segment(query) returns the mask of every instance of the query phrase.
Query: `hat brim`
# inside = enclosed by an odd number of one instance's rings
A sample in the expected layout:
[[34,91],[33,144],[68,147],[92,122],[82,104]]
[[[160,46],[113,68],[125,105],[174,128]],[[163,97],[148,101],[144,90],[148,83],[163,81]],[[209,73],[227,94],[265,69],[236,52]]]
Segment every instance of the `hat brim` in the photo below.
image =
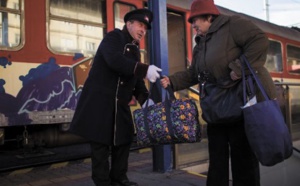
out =
[[[144,23],[147,27],[147,29],[151,29],[151,25],[150,22],[152,21],[153,15],[151,11],[147,9],[137,9],[127,13],[124,17],[124,21],[125,23],[130,20],[134,20]],[[147,16],[149,20],[147,21],[145,20],[145,16]]]
[[134,18],[129,20],[134,20],[144,23],[147,27],[147,29],[151,29],[151,24],[148,24],[150,23],[146,21],[142,18]]

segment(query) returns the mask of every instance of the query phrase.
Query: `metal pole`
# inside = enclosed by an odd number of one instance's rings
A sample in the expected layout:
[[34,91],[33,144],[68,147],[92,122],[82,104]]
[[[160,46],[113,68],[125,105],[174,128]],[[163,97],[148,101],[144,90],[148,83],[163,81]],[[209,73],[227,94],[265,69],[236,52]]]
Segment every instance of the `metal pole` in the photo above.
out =
[[[168,46],[167,23],[167,15],[166,0],[149,0],[149,8],[153,13],[154,17],[153,20],[152,29],[150,35],[150,45],[151,63],[159,67],[163,70],[162,74],[168,75]],[[171,145],[157,145],[153,147],[153,171],[162,172],[166,172],[172,169],[172,160]],[[163,88],[159,86],[156,86],[158,92],[152,92],[153,97],[155,102],[159,100],[154,97],[158,98],[165,93]],[[162,96],[163,101],[165,96]],[[157,82],[156,85],[160,85]]]
[[266,21],[270,22],[269,21],[269,5],[268,0],[264,0],[264,8],[266,15]]

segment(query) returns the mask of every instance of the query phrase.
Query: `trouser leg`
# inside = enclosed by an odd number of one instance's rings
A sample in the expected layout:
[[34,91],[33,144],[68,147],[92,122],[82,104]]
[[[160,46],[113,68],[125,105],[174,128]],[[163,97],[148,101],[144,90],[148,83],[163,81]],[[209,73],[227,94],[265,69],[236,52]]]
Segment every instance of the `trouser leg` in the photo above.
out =
[[108,186],[110,185],[109,170],[109,146],[102,144],[94,142],[92,142],[90,143],[91,147],[91,151],[92,171],[92,179],[94,182],[96,186]]
[[233,182],[233,186],[260,186],[259,164],[257,159],[252,151],[247,139],[243,125],[244,124],[241,124],[234,127],[229,131],[230,137],[229,144],[230,142],[231,152],[231,162]]
[[110,176],[112,180],[121,180],[128,179],[126,174],[128,169],[128,160],[129,156],[130,144],[126,144],[128,145],[113,146],[111,150],[111,167]]
[[207,130],[208,141],[209,155],[209,167],[207,181],[207,186],[228,186],[229,184],[229,149],[227,133],[223,128],[225,127],[220,127],[210,126],[208,123]]

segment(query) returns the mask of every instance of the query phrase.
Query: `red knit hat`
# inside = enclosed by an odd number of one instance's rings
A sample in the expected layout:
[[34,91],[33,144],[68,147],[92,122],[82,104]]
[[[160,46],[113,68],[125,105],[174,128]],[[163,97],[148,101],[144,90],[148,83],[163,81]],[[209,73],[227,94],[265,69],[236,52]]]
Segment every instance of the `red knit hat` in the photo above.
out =
[[194,0],[192,4],[191,5],[190,17],[188,18],[188,22],[192,23],[194,17],[207,14],[215,15],[219,15],[220,14],[219,11],[215,5],[213,0]]

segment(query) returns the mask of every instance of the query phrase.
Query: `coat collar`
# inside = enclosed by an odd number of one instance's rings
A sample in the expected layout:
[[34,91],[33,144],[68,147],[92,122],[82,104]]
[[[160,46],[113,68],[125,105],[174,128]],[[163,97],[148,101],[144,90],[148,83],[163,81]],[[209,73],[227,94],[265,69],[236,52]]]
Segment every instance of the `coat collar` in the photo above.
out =
[[218,30],[225,24],[229,21],[229,17],[225,15],[219,15],[212,23],[207,34],[210,34],[217,31]]
[[139,42],[133,39],[133,38],[128,31],[126,26],[125,24],[122,30],[122,31],[126,36],[128,44],[129,43],[136,44],[134,45],[139,45]]
[[202,38],[203,39],[205,40],[210,39],[212,33],[216,32],[218,30],[225,24],[229,21],[229,16],[223,15],[222,14],[218,16],[217,17],[212,23],[206,35],[207,36],[197,36],[196,35],[195,40],[198,45],[199,43],[200,42]]

